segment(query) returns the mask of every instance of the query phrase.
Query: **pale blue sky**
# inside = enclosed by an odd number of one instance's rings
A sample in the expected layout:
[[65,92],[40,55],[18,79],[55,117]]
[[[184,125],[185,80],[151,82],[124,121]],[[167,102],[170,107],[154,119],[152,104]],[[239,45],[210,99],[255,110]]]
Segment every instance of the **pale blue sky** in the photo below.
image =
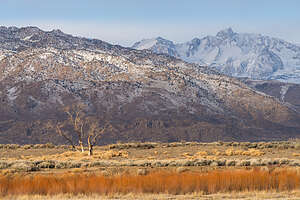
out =
[[300,0],[50,0],[0,0],[0,25],[11,26],[38,26],[45,30],[58,29],[75,35],[101,39],[116,44],[128,46],[134,42],[144,38],[150,38],[160,36],[179,42],[190,40],[195,37],[201,37],[207,35],[214,35],[220,30],[231,26],[237,32],[243,32],[260,33],[284,39],[291,42],[300,43]]

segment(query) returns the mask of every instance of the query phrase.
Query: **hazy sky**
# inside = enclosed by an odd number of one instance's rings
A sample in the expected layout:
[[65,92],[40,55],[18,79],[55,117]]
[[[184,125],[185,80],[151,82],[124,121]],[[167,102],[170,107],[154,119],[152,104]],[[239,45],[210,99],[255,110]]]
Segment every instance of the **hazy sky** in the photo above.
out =
[[136,41],[146,38],[150,38],[161,36],[176,42],[182,42],[207,35],[214,35],[220,30],[231,26],[237,32],[243,32],[260,33],[284,39],[291,42],[300,43],[300,0],[0,0],[0,25],[11,26],[37,26],[45,30],[60,29],[66,33],[70,33],[75,35],[101,39],[116,44],[127,46],[131,45]]

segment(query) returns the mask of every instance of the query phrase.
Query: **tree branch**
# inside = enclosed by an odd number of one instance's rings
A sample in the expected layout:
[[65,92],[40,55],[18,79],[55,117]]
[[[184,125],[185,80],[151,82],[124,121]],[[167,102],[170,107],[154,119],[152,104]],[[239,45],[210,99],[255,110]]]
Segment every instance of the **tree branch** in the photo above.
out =
[[73,149],[77,149],[76,148],[71,138],[69,137],[71,136],[69,136],[62,131],[61,128],[65,125],[62,123],[58,123],[56,127],[57,133],[63,137],[69,142]]

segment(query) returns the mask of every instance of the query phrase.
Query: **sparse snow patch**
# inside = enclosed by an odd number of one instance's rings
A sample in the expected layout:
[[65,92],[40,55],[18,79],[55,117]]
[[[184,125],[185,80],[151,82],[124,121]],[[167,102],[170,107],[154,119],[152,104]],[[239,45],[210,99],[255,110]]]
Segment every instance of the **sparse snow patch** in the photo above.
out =
[[18,95],[17,91],[17,87],[13,87],[7,90],[8,94],[7,95],[8,99],[12,102],[16,99]]
[[2,56],[0,53],[0,61],[4,59],[6,56],[2,54]]
[[281,85],[281,89],[280,93],[281,97],[280,98],[282,102],[284,102],[285,96],[285,95],[287,92],[290,86],[288,85],[283,85],[282,87]]
[[24,41],[30,41],[30,38],[33,36],[31,35],[29,36],[28,36],[22,39]]

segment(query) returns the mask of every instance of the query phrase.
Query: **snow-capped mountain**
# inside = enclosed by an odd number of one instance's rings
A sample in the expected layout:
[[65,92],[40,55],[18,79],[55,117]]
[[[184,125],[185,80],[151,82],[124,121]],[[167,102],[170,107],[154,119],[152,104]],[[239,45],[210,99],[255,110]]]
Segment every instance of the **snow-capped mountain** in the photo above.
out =
[[[258,83],[251,88],[236,78],[226,76],[210,68],[191,63],[163,54],[155,54],[149,50],[142,51],[109,44],[100,40],[76,37],[64,33],[58,30],[48,31],[43,31],[35,27],[16,28],[12,27],[0,27],[0,143],[45,143],[49,141],[62,144],[64,140],[48,127],[48,123],[67,120],[63,108],[69,105],[80,103],[87,105],[86,113],[97,118],[100,124],[109,123],[117,130],[111,133],[105,133],[101,139],[101,143],[110,143],[118,141],[163,141],[167,142],[184,140],[189,141],[198,141],[235,140],[239,141],[278,140],[300,137],[300,114],[297,106],[286,104],[286,100],[292,104],[299,104],[292,98],[297,98],[297,90],[292,90],[292,86],[281,85],[275,88],[282,88],[280,100],[256,90]],[[156,43],[169,44],[159,38]]]
[[176,51],[176,47],[173,42],[165,39],[161,37],[157,37],[157,38],[150,39],[146,39],[142,40],[139,42],[136,43],[131,47],[138,50],[149,49],[156,53],[162,53],[170,55],[176,57],[180,57],[180,56]]
[[157,53],[167,53],[172,56],[180,58],[188,62],[203,64],[216,69],[221,72],[231,76],[240,77],[248,77],[253,79],[272,80],[277,80],[287,82],[300,83],[300,46],[287,42],[283,40],[257,34],[241,33],[236,33],[230,28],[217,32],[217,36],[208,36],[200,39],[196,38],[188,42],[174,45],[171,41],[160,39],[160,41],[169,41],[161,43],[157,40],[143,40],[143,42],[134,44],[132,48],[139,49],[149,49]]

